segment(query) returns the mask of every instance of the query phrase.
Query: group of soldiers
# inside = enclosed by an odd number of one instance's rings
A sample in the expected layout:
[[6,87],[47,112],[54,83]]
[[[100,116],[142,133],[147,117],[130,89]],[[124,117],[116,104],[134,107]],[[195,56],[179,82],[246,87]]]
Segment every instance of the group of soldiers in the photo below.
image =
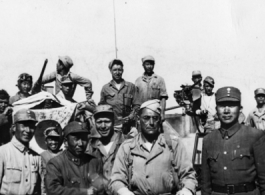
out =
[[[142,59],[144,74],[137,79],[135,84],[125,81],[122,76],[123,72],[123,62],[117,58],[110,62],[108,67],[113,79],[102,88],[99,104],[97,106],[92,98],[93,93],[91,81],[71,72],[73,62],[69,56],[62,56],[58,59],[56,71],[42,78],[42,84],[55,81],[55,93],[57,97],[70,102],[77,102],[72,98],[77,84],[84,87],[87,101],[83,104],[77,104],[78,108],[92,113],[91,124],[80,120],[74,120],[68,123],[63,129],[57,121],[49,121],[42,126],[47,150],[39,155],[29,147],[29,143],[42,122],[37,121],[35,113],[29,109],[21,109],[12,114],[12,104],[31,95],[30,91],[34,92],[33,79],[29,74],[24,73],[19,76],[17,85],[20,91],[11,98],[5,90],[0,90],[0,127],[1,133],[0,162],[0,194],[11,194],[90,195],[101,194],[134,195],[158,195],[163,194],[194,195],[198,189],[198,181],[191,161],[181,138],[167,129],[164,123],[165,118],[166,102],[168,96],[164,79],[154,73],[155,59],[151,56],[147,56]],[[194,100],[186,110],[186,114],[198,119],[208,134],[203,140],[202,161],[201,191],[202,195],[219,194],[265,194],[265,136],[262,130],[265,102],[265,90],[261,88],[255,90],[255,96],[257,103],[257,108],[248,116],[246,126],[239,120],[242,108],[240,90],[232,86],[219,88],[216,93],[212,92],[215,84],[213,77],[206,77],[201,85],[202,76],[200,71],[193,71],[192,78],[194,85],[192,89]]]

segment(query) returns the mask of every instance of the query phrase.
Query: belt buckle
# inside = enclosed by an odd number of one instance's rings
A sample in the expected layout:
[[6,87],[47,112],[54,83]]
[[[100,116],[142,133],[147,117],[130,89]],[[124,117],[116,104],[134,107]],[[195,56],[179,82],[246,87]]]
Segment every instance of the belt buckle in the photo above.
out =
[[233,185],[226,185],[228,195],[229,194],[234,194],[235,192],[235,186]]

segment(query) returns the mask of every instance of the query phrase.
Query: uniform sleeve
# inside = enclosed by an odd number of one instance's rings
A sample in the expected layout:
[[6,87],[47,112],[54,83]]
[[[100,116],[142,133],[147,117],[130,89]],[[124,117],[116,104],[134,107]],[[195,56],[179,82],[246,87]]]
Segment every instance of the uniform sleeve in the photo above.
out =
[[89,79],[85,78],[73,73],[71,73],[71,77],[74,82],[74,83],[78,84],[83,87],[84,87],[87,99],[87,100],[92,98],[93,93],[94,93],[92,89],[92,83]]
[[191,160],[188,157],[185,147],[181,141],[182,140],[178,140],[178,143],[174,151],[174,157],[173,159],[175,164],[174,166],[175,174],[176,174],[174,178],[179,178],[181,187],[184,187],[188,189],[193,192],[194,195],[196,191],[197,182],[196,177],[196,173],[194,169],[193,168]]
[[103,87],[100,94],[100,100],[98,104],[100,105],[101,104],[105,104],[106,102],[105,101],[104,88],[105,87]]
[[42,80],[42,84],[44,84],[52,82],[56,80],[56,72],[55,71],[51,73],[44,76],[43,76]]
[[209,166],[207,162],[207,153],[205,141],[206,141],[204,138],[203,142],[202,155],[202,168],[201,166],[202,173],[201,171],[202,176],[201,193],[203,195],[210,195],[212,191],[211,186],[211,181],[210,170]]
[[46,167],[47,171],[47,174],[45,180],[46,184],[47,194],[56,195],[87,195],[87,189],[81,188],[70,188],[64,185],[63,177],[61,173],[60,166],[53,162],[56,162],[54,161],[49,161]]
[[252,115],[251,114],[250,112],[247,118],[245,123],[247,124],[245,125],[255,128],[255,126]]
[[166,88],[165,82],[163,78],[161,78],[160,83],[160,98],[164,97],[164,98],[168,99],[168,94]]
[[260,139],[254,143],[253,148],[254,156],[255,160],[255,164],[257,171],[257,177],[259,185],[261,195],[265,195],[265,159],[265,149],[264,151],[265,145],[265,135],[262,131],[262,135]]
[[1,147],[0,150],[0,189],[2,186],[2,181],[4,174],[4,155],[5,157],[3,147]]
[[119,149],[116,155],[116,156],[112,170],[112,175],[110,180],[109,187],[112,193],[113,194],[117,194],[117,191],[122,188],[128,188],[129,184],[129,166],[128,159],[126,154],[128,154],[130,150],[128,146],[128,152],[126,149],[126,145],[122,144]]
[[42,157],[40,155],[39,158],[39,173],[41,181],[41,193],[42,195],[46,195],[45,182],[45,169],[43,165]]

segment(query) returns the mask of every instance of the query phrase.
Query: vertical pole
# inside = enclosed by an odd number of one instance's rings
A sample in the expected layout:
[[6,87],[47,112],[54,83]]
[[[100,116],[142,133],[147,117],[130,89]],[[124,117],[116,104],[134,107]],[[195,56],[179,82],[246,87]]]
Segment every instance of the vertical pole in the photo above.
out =
[[117,51],[118,51],[117,47],[117,43],[116,30],[116,20],[115,5],[115,0],[113,0],[113,5],[114,19],[114,29],[115,43],[115,50],[116,60],[118,58]]

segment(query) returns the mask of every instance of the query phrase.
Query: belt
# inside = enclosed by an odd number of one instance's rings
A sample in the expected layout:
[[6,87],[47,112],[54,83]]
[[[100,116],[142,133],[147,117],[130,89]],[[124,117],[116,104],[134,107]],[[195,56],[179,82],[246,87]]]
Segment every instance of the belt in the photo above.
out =
[[252,191],[257,188],[256,187],[255,183],[244,183],[246,184],[242,184],[230,185],[228,184],[224,186],[216,185],[218,184],[212,184],[212,191],[222,193],[232,194],[246,192]]

